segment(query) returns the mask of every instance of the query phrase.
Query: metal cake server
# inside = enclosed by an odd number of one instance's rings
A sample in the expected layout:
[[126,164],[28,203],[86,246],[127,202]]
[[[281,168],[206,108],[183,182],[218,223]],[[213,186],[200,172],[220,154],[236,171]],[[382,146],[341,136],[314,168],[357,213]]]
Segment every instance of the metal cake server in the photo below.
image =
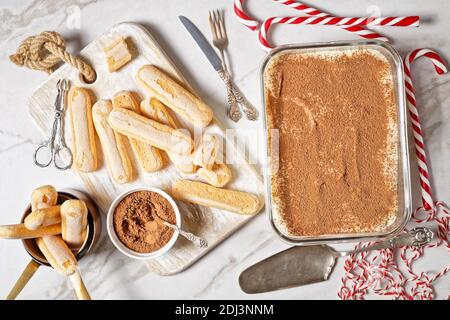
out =
[[431,230],[427,228],[419,227],[398,236],[392,239],[383,241],[370,246],[351,251],[336,251],[327,245],[297,246],[278,253],[270,257],[255,264],[242,272],[239,278],[239,285],[244,292],[250,294],[268,292],[281,289],[305,285],[328,280],[336,262],[337,258],[368,251],[406,246],[421,246],[432,241],[434,234]]

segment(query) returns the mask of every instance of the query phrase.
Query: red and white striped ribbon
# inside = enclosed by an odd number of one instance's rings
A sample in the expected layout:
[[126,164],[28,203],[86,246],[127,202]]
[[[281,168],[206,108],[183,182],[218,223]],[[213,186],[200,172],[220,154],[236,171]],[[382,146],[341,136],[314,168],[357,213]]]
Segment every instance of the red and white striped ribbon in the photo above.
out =
[[429,211],[433,210],[434,206],[430,181],[429,172],[427,164],[427,157],[424,145],[423,133],[417,108],[417,104],[411,77],[411,63],[421,57],[427,57],[433,64],[437,73],[442,74],[447,72],[447,69],[443,61],[437,53],[428,49],[416,49],[409,54],[404,60],[405,78],[405,82],[407,101],[413,132],[419,172],[422,197],[422,203],[424,211]]
[[273,17],[266,20],[260,25],[259,21],[251,17],[243,8],[243,0],[234,0],[234,11],[240,22],[251,30],[255,31],[259,27],[258,39],[262,48],[266,51],[270,51],[272,48],[268,41],[267,34],[270,28],[274,24],[295,24],[334,25],[366,39],[376,39],[388,42],[387,38],[373,31],[365,29],[364,27],[383,26],[415,27],[419,25],[419,16],[393,17],[335,17],[315,8],[297,1],[287,0],[272,0],[292,8],[309,16],[310,17]]
[[[341,280],[341,287],[337,294],[340,299],[348,300],[349,299],[356,300],[364,299],[366,295],[370,293],[382,296],[389,296],[395,299],[408,300],[418,299],[421,300],[430,300],[435,298],[434,283],[439,279],[450,273],[450,266],[446,266],[440,271],[433,274],[425,272],[420,272],[416,273],[413,269],[413,263],[423,255],[425,250],[440,247],[444,244],[450,250],[450,243],[448,238],[450,234],[450,217],[449,210],[441,204],[438,208],[442,213],[442,217],[436,217],[432,220],[437,223],[438,229],[437,235],[438,239],[438,243],[431,243],[420,248],[414,247],[405,247],[398,249],[386,249],[368,252],[352,255],[345,260],[344,267],[345,273]],[[355,246],[355,249],[372,245],[374,242],[368,243],[360,243]],[[404,267],[400,268],[400,261],[404,263]],[[398,258],[398,252],[401,252]]]
[[[413,131],[416,148],[422,192],[422,207],[415,211],[413,215],[414,221],[419,224],[433,221],[437,227],[437,241],[426,245],[420,248],[412,247],[404,247],[398,250],[388,249],[350,256],[345,262],[344,267],[345,274],[341,280],[341,287],[337,296],[342,299],[362,299],[370,292],[379,295],[390,296],[396,299],[410,300],[414,299],[427,300],[434,299],[433,283],[450,272],[450,265],[433,275],[424,272],[416,273],[413,269],[413,262],[420,258],[426,249],[436,248],[444,246],[450,251],[450,211],[443,202],[433,202],[431,187],[423,136],[411,76],[411,63],[421,57],[425,57],[432,62],[438,74],[446,73],[447,69],[441,57],[435,52],[428,49],[417,49],[410,53],[404,60],[405,80],[407,100]],[[359,243],[354,248],[366,247],[372,243]],[[406,272],[403,272],[399,265],[399,261],[403,262]],[[428,215],[424,218],[418,218],[419,211]],[[394,254],[400,250],[399,260]]]

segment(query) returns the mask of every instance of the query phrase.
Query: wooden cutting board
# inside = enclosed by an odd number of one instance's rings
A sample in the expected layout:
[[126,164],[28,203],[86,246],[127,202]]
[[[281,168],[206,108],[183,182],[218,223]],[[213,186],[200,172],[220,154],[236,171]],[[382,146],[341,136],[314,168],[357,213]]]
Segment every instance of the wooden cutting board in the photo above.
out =
[[[123,90],[129,90],[138,94],[141,99],[149,95],[136,85],[134,77],[138,69],[145,64],[153,64],[159,67],[188,87],[186,81],[155,40],[145,28],[135,23],[123,23],[114,27],[106,34],[89,44],[80,52],[81,56],[91,63],[97,73],[97,79],[94,83],[89,85],[81,82],[78,71],[68,65],[64,65],[54,72],[33,94],[29,103],[29,111],[36,124],[42,131],[46,137],[49,133],[53,120],[53,111],[52,106],[56,93],[56,82],[61,78],[69,79],[72,85],[85,87],[91,90],[98,99],[111,99],[116,92]],[[244,224],[250,220],[252,216],[243,216],[224,211],[178,202],[183,219],[183,224],[186,229],[207,239],[210,248],[204,249],[196,248],[189,242],[180,237],[172,249],[165,255],[155,259],[145,261],[150,271],[163,275],[171,275],[182,271],[191,265]],[[170,164],[160,171],[152,174],[144,173],[135,160],[135,168],[139,171],[137,180],[131,183],[123,185],[116,184],[110,177],[102,160],[102,167],[95,172],[87,173],[78,172],[91,196],[105,215],[114,198],[124,191],[140,186],[151,186],[170,191],[171,183],[179,179],[198,179],[196,175],[182,175]],[[231,141],[225,137],[225,131],[215,119],[206,131],[225,138],[228,153],[232,152],[236,155],[234,164],[230,166],[235,176],[229,188],[255,193],[263,199],[264,192],[262,178],[247,162]],[[118,72],[112,74],[108,72],[100,44],[101,38],[109,34],[116,34],[127,38],[127,42],[132,44],[135,55],[132,61]],[[65,123],[66,141],[71,145],[70,132],[67,119]],[[179,118],[185,128],[193,129]]]

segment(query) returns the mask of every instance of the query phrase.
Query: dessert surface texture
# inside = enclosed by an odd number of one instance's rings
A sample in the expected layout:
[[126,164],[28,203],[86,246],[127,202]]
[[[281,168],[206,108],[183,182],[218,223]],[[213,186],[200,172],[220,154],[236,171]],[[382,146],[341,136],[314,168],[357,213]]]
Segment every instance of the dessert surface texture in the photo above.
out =
[[397,145],[398,137],[396,100],[390,63],[382,54],[370,49],[351,49],[340,51],[314,52],[286,51],[274,57],[265,68],[264,79],[266,106],[266,114],[269,130],[269,149],[271,153],[271,178],[273,211],[276,224],[284,233],[294,236],[312,236],[382,231],[395,220],[397,212]]

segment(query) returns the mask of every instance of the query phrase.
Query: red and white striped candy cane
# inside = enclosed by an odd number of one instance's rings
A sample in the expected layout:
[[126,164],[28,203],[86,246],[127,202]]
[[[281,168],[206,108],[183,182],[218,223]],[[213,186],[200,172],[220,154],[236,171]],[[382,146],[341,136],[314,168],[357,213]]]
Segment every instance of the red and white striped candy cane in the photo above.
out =
[[[299,2],[290,0],[273,0],[308,15],[309,17],[273,17],[266,20],[259,28],[258,39],[262,48],[266,51],[270,51],[272,48],[267,39],[267,34],[271,25],[276,24],[303,24],[326,25],[334,25],[341,28],[358,35],[366,39],[376,39],[388,42],[387,38],[373,31],[365,29],[364,26],[388,26],[411,27],[415,27],[419,26],[419,16],[393,17],[334,17],[317,9]],[[234,11],[239,21],[253,31],[258,30],[259,22],[246,13],[243,7],[243,0],[234,0]]]
[[[368,26],[372,27],[377,26],[414,27],[418,27],[420,23],[420,16],[390,17],[332,17],[318,10],[299,3],[294,1],[278,0],[273,0],[275,1],[301,11],[306,14],[320,18],[325,18],[333,22],[329,23],[329,25],[350,26]],[[257,29],[259,22],[248,15],[243,8],[243,0],[234,0],[234,12],[241,23],[253,31]]]
[[245,11],[242,5],[244,0],[235,0],[234,3],[234,11],[238,19],[243,25],[247,26],[250,30],[254,31],[258,28],[259,22],[250,17]]
[[411,63],[417,59],[423,57],[425,57],[430,60],[433,64],[437,73],[442,74],[446,73],[447,69],[441,57],[435,52],[431,50],[422,48],[413,51],[404,59],[405,78],[405,82],[407,101],[413,132],[419,172],[422,197],[422,207],[424,211],[430,213],[428,219],[432,219],[434,215],[434,207],[429,172],[427,162],[427,157],[424,145],[423,133],[417,108],[417,104],[414,92],[414,89],[411,77]]
[[[301,12],[310,16],[319,17],[332,17],[332,16],[316,8],[309,6],[298,1],[288,0],[272,0],[275,2],[280,3]],[[356,34],[363,38],[370,39],[376,39],[384,41],[387,41],[387,38],[373,31],[368,30],[361,26],[353,25],[349,26],[343,25],[339,27]]]
[[419,27],[419,16],[395,17],[341,17],[325,16],[323,17],[290,17],[290,19],[296,19],[288,23],[295,24],[309,24],[324,25],[347,26],[400,26]]
[[352,17],[354,18],[333,17],[317,9],[301,3],[297,1],[289,0],[272,0],[282,4],[306,14],[311,16],[320,17],[326,17],[334,19],[338,19],[334,21],[336,21],[338,25],[351,26],[359,25],[360,26],[388,26],[411,27],[418,27],[420,19],[419,16],[393,17],[376,17],[360,18]]
[[373,27],[377,26],[390,27],[419,27],[420,23],[420,16],[405,16],[403,17],[355,17],[347,18],[339,17],[331,18],[337,20],[336,25],[355,26],[353,25]]
[[[261,46],[265,51],[269,51],[273,48],[268,41],[267,35],[269,30],[272,25],[277,24],[309,25],[332,25],[342,27],[342,25],[338,24],[341,18],[331,17],[273,17],[266,19],[260,27],[258,37]],[[363,32],[358,33],[365,38],[370,39],[376,39],[384,41],[388,41],[388,39],[376,33],[366,30],[362,28]],[[348,31],[348,28],[355,28],[359,26],[351,26],[349,27],[345,27]],[[350,19],[365,19],[363,18],[347,18]]]

